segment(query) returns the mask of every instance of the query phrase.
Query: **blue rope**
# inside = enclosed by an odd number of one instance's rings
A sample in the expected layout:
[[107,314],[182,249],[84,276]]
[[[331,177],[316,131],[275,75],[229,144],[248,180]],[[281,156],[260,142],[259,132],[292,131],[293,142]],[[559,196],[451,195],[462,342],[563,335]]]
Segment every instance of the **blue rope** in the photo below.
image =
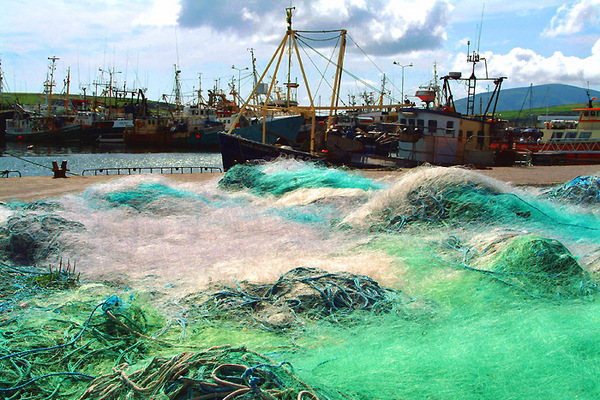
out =
[[18,390],[23,388],[41,379],[54,376],[65,376],[80,377],[92,380],[96,379],[96,377],[89,375],[80,373],[72,372],[60,372],[56,373],[53,373],[41,376],[33,379],[21,385],[15,387],[4,389],[0,388],[0,392],[5,392]]
[[116,306],[120,305],[120,299],[116,296],[112,296],[112,297],[101,303],[96,306],[91,313],[88,318],[79,334],[71,341],[67,343],[60,345],[45,348],[35,349],[28,350],[10,354],[0,357],[0,361],[11,358],[24,355],[31,354],[53,350],[58,349],[69,346],[75,343],[82,336],[84,332],[87,328],[90,322],[92,317],[98,308],[102,307],[104,311],[107,311],[111,305]]
[[258,391],[258,383],[260,380],[260,378],[253,376],[258,369],[266,367],[275,369],[276,368],[280,368],[284,365],[288,365],[293,368],[291,363],[287,361],[284,361],[277,365],[263,364],[255,365],[257,366],[247,368],[242,375],[242,379],[247,382],[250,387],[253,391]]

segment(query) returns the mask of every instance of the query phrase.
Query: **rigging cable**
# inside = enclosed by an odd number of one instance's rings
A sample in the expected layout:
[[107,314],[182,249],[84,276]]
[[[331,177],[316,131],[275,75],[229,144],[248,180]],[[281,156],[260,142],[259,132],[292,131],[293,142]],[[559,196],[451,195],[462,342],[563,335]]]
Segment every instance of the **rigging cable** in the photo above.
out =
[[[35,162],[18,156],[5,151],[4,153],[10,156],[18,159],[25,162],[30,163],[37,166],[51,170],[52,170],[52,168],[45,165],[41,164]],[[79,176],[79,174],[73,173],[69,171],[65,172],[71,175]]]
[[[364,80],[342,67],[342,71],[353,78],[372,90],[380,94],[380,89],[376,88]],[[313,47],[311,46],[307,43],[302,40],[299,39],[300,41],[312,50],[323,58],[328,62],[334,65],[337,64],[330,59],[329,59]]]

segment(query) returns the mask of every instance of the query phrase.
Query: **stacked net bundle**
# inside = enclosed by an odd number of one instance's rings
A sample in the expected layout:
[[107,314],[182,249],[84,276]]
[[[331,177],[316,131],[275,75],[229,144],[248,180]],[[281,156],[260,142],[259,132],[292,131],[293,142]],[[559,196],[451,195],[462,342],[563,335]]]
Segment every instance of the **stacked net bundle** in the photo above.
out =
[[337,169],[328,168],[314,164],[289,160],[288,161],[262,165],[237,165],[230,169],[219,182],[219,188],[227,190],[250,190],[253,194],[260,195],[270,194],[278,196],[303,188],[334,188],[341,189],[352,188],[366,190],[381,189],[380,185],[369,179]]
[[560,200],[578,204],[595,204],[600,202],[600,176],[579,176],[563,184],[545,191],[544,195],[549,198],[555,200]]
[[534,234],[522,234],[509,236],[488,245],[479,260],[475,251],[470,247],[462,246],[457,237],[453,237],[448,241],[449,246],[463,253],[462,266],[466,269],[483,273],[495,280],[519,290],[529,296],[542,299],[561,300],[582,297],[598,290],[597,284],[593,281],[585,269],[581,267],[577,260],[561,242],[555,239],[551,239]]
[[357,275],[346,272],[332,273],[320,269],[299,267],[291,270],[281,276],[276,282],[268,284],[254,284],[245,281],[237,284],[236,288],[224,287],[219,290],[190,295],[185,299],[190,308],[187,315],[192,320],[197,317],[228,318],[235,318],[240,321],[253,323],[264,329],[276,331],[284,331],[292,327],[303,324],[308,320],[331,318],[337,321],[355,311],[365,311],[377,314],[393,312],[407,318],[412,318],[429,307],[418,301],[400,292],[381,287],[375,280],[363,275]]
[[38,211],[19,213],[8,218],[4,226],[0,226],[0,258],[19,265],[29,265],[36,264],[52,255],[56,258],[60,255],[60,236],[64,233],[80,232],[85,231],[85,226],[78,222],[71,221],[52,213],[44,214]]
[[355,227],[366,227],[374,231],[398,231],[411,224],[428,225],[456,225],[472,222],[502,221],[529,218],[533,209],[529,204],[513,193],[509,192],[504,184],[468,170],[459,168],[423,167],[406,175],[392,187],[374,197],[362,207],[344,219],[343,224]]
[[[320,391],[312,388],[294,376],[289,363],[283,362],[278,364],[265,356],[245,348],[232,348],[228,346],[219,346],[199,352],[184,352],[171,357],[154,357],[146,367],[131,372],[127,371],[128,364],[117,365],[113,368],[113,372],[99,377],[91,383],[80,399],[179,399],[270,399],[293,400],[318,400],[332,397],[320,397]],[[337,394],[335,398],[350,398],[342,394]]]
[[112,206],[116,207],[125,206],[130,207],[136,210],[141,211],[151,203],[157,201],[157,199],[188,199],[197,197],[197,195],[181,190],[172,188],[160,183],[155,183],[143,182],[135,187],[107,193],[102,196],[103,200],[107,201]]

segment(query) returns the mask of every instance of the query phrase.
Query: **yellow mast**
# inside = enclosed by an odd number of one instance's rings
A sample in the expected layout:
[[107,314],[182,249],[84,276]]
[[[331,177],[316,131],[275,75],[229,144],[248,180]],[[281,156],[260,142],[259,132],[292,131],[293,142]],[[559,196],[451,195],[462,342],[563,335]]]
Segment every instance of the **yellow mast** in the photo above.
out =
[[[346,30],[341,30],[340,33],[341,38],[333,91],[331,106],[327,107],[315,107],[303,62],[301,58],[296,37],[296,32],[292,28],[292,11],[295,7],[286,8],[286,12],[288,28],[285,35],[263,73],[255,84],[254,89],[242,106],[236,118],[227,133],[231,134],[236,125],[237,125],[242,114],[247,108],[252,107],[257,109],[260,107],[263,120],[263,135],[262,142],[266,143],[266,115],[269,110],[268,101],[276,83],[275,78],[271,81],[267,95],[267,99],[262,106],[251,106],[250,101],[255,98],[255,94],[267,73],[277,58],[275,69],[273,76],[277,76],[283,57],[287,47],[289,53],[288,62],[291,67],[292,55],[292,49],[296,51],[296,55],[309,98],[310,106],[293,106],[289,103],[291,98],[290,91],[291,85],[288,85],[286,104],[286,109],[290,111],[309,114],[312,122],[311,127],[311,133],[310,152],[315,153],[315,142],[316,110],[329,110],[331,120],[335,111],[345,109],[356,109],[356,107],[348,108],[339,106],[339,93],[341,86],[343,63],[346,45]],[[288,68],[288,74],[287,79],[289,84],[291,71]]]
[[[346,44],[346,30],[341,30],[341,39],[336,72],[335,76],[332,96],[331,107],[328,120],[328,128],[332,126],[334,112],[337,114],[337,108],[339,105],[339,92],[341,85],[342,74],[343,68],[343,62]],[[327,129],[325,135],[325,140],[327,140]]]
[[236,118],[234,122],[227,133],[230,134],[233,130],[238,122],[243,112],[248,106],[250,100],[254,97],[260,83],[261,83],[278,54],[282,50],[287,40],[288,36],[287,33],[281,42],[278,47],[275,53],[265,69],[265,70],[259,79],[258,84],[254,87],[252,92],[240,109]]
[[293,36],[294,47],[296,52],[299,64],[307,92],[310,104],[311,120],[311,131],[310,152],[313,153],[315,152],[315,134],[316,116],[316,112],[313,99],[308,82],[300,54],[295,36]]

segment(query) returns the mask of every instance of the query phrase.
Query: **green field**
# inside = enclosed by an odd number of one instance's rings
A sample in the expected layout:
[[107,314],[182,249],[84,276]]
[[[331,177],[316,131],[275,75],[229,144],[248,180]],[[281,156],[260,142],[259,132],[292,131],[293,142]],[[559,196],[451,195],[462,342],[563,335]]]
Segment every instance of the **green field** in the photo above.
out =
[[[572,110],[587,107],[587,103],[576,103],[578,104],[563,105],[546,108],[547,107],[528,110],[523,110],[505,111],[495,114],[502,119],[514,122],[525,123],[532,120],[537,120],[537,116],[550,115],[577,115],[580,113]],[[45,95],[41,93],[3,93],[0,99],[2,104],[13,104],[17,101],[22,104],[27,105],[36,105],[45,103]],[[53,95],[53,99],[65,99],[64,94]],[[75,99],[83,99],[82,95],[74,94],[69,97]],[[129,103],[130,99],[125,100],[119,100],[119,104]],[[93,100],[92,96],[87,96],[87,99]],[[154,104],[154,101],[148,101],[149,104]]]

